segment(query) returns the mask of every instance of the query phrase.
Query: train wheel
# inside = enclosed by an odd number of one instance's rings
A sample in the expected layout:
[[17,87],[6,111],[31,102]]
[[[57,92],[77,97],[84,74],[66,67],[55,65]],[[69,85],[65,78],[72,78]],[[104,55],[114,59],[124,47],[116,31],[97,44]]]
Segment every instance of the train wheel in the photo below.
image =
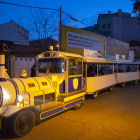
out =
[[109,90],[107,91],[111,92],[113,89],[113,87],[111,87],[107,89]]
[[35,115],[32,111],[28,110],[24,111],[23,111],[18,114],[12,118],[10,126],[11,127],[11,131],[16,135],[19,136],[23,136],[27,134],[31,131],[34,126],[35,122]]
[[98,94],[99,93],[94,93],[92,96],[93,99],[97,98]]
[[125,83],[121,83],[123,84],[120,86],[124,87],[125,85]]
[[74,108],[76,110],[81,108],[82,104],[80,103],[79,103],[75,105]]
[[134,84],[137,84],[137,81],[134,81]]

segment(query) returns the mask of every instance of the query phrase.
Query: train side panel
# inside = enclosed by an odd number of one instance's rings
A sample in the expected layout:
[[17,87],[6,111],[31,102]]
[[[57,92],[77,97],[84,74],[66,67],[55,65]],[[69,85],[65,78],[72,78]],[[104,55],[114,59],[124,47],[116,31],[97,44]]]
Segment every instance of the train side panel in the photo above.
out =
[[139,72],[129,72],[125,73],[117,73],[117,83],[127,82],[130,81],[134,81],[139,79]]
[[102,89],[104,89],[108,87],[112,86],[116,84],[116,81],[115,74],[111,74],[109,75],[100,76],[94,77],[88,77],[85,79],[86,93],[91,94],[89,93],[93,94],[92,93]]

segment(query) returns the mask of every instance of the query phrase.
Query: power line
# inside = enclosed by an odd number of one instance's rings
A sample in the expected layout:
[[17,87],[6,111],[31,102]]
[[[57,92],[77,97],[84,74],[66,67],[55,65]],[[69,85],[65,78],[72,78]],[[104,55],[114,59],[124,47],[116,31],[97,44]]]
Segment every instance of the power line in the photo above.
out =
[[[31,8],[43,9],[47,10],[45,9],[50,10],[54,10],[59,11],[60,9],[47,8],[37,7],[24,5],[17,4],[4,2],[0,2],[0,3],[4,4],[17,6]],[[74,18],[68,14],[63,11],[61,11],[72,19],[72,20],[77,21],[85,25],[90,27],[90,26],[77,19]]]
[[31,8],[44,9],[51,10],[55,10],[59,11],[59,9],[47,8],[37,7],[24,5],[17,4],[4,2],[0,2],[0,3],[5,4],[17,6],[26,7]]
[[72,20],[77,21],[85,25],[90,27],[90,26],[82,22],[81,21],[74,18],[68,14],[63,11],[61,11],[72,19]]

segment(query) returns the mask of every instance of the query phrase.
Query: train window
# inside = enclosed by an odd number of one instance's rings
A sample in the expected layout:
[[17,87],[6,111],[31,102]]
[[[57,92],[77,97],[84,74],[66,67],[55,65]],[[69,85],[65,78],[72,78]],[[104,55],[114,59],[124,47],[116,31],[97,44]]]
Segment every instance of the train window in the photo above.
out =
[[129,64],[125,64],[125,72],[131,72],[131,68]]
[[116,64],[114,64],[114,72],[117,73],[118,71],[118,65]]
[[33,83],[28,83],[29,88],[34,87],[35,87],[35,84]]
[[39,68],[38,66],[39,73],[46,73],[46,70],[49,69],[49,72],[52,73],[64,73],[64,58],[47,58],[43,59],[39,59]]
[[106,75],[114,73],[113,72],[113,64],[105,63],[102,63],[98,64],[98,75]]
[[41,82],[42,84],[42,86],[46,86],[47,84],[47,82]]
[[87,63],[87,77],[92,77],[97,76],[97,64],[95,63]]
[[137,70],[137,65],[135,64],[126,64],[125,67],[125,72],[136,72]]
[[131,70],[132,72],[136,72],[138,69],[136,64],[132,64],[131,66]]
[[69,75],[82,75],[82,58],[77,58],[77,65],[75,65],[74,60],[75,62],[75,58],[73,57],[69,57],[69,65],[68,69],[69,73],[68,71]]
[[120,73],[124,72],[124,64],[118,64],[118,67],[117,72]]
[[40,96],[35,96],[34,99],[34,106],[37,106],[43,104],[43,95],[38,95]]

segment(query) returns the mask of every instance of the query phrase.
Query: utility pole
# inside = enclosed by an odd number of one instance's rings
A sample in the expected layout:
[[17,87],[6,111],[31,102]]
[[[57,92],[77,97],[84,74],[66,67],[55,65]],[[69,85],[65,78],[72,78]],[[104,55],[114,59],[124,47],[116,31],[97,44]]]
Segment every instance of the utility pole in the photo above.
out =
[[57,50],[61,51],[61,5],[60,8],[60,22],[59,27],[60,25],[59,30],[59,49]]

